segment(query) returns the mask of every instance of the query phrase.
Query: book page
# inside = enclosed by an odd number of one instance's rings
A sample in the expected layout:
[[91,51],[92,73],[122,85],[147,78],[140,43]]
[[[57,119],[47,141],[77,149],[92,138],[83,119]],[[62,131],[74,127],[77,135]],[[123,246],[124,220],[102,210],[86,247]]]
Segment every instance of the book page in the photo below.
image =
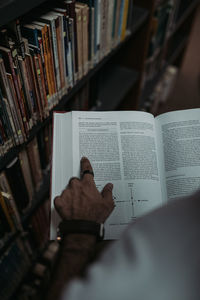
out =
[[192,109],[190,110],[176,111],[163,114],[155,118],[155,121],[157,130],[159,154],[160,154],[159,160],[162,162],[161,168],[164,174],[163,185],[163,193],[165,196],[165,202],[175,198],[189,195],[190,194],[200,188],[200,109]]
[[111,182],[114,184],[113,194],[116,206],[113,212],[105,224],[106,239],[117,239],[121,233],[130,221],[161,204],[162,202],[159,171],[157,157],[157,147],[156,143],[154,117],[149,113],[128,111],[129,112],[72,112],[73,168],[73,176],[79,176],[80,172],[80,160],[83,155],[89,158],[93,167],[94,171],[97,188],[101,191],[106,183]]
[[60,218],[56,211],[54,207],[54,198],[60,195],[65,188],[67,184],[69,179],[72,175],[72,146],[71,113],[65,114],[67,113],[54,113],[53,128],[53,144],[52,163],[51,186],[51,214],[50,237],[51,240],[56,239],[57,235],[57,228],[60,222]]

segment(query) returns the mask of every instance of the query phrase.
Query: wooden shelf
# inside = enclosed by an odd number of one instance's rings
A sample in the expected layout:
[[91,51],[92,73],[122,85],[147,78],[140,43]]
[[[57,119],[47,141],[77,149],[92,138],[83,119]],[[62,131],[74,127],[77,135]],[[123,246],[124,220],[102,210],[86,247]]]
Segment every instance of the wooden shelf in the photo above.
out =
[[107,70],[102,74],[102,78],[99,84],[99,90],[98,99],[99,105],[92,109],[92,110],[101,111],[106,111],[113,110],[117,109],[119,105],[123,99],[127,94],[136,82],[138,78],[138,73],[134,70],[127,68],[119,66],[114,66],[116,67],[111,66],[113,67]]
[[[50,113],[50,116],[42,122],[38,122],[38,123],[30,132],[28,140],[23,144],[19,146],[14,147],[9,150],[7,154],[0,158],[0,171],[3,170],[10,161],[15,158],[25,145],[28,144],[33,137],[36,136],[39,131],[51,121],[53,115],[53,111],[58,111],[64,109],[66,105],[85,84],[104,66],[105,66],[114,55],[120,51],[125,44],[132,39],[135,34],[147,20],[149,15],[148,10],[144,9],[134,6],[134,14],[133,25],[131,33],[126,37],[124,41],[120,43],[106,56],[93,68],[70,90],[68,92],[53,109]],[[34,1],[34,5],[27,5],[27,10],[40,4],[45,1]],[[24,3],[24,1],[19,1],[20,3]]]
[[45,2],[46,0],[2,0],[0,3],[0,26],[4,25],[9,22],[19,17],[28,12],[32,9]]

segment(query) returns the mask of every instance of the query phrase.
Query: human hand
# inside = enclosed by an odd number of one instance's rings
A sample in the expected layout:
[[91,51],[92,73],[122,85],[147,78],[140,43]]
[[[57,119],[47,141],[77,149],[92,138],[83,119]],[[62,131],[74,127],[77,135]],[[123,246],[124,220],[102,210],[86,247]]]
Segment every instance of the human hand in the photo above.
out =
[[[113,185],[110,183],[106,184],[101,193],[97,190],[94,179],[93,175],[91,173],[93,170],[89,160],[84,157],[81,160],[81,172],[82,176],[81,179],[75,177],[71,178],[66,189],[62,193],[62,194],[54,199],[55,207],[62,219],[71,220],[79,219],[80,220],[94,221],[98,223],[104,223],[114,208],[114,202],[112,197],[112,193]],[[88,169],[90,173],[84,173]]]

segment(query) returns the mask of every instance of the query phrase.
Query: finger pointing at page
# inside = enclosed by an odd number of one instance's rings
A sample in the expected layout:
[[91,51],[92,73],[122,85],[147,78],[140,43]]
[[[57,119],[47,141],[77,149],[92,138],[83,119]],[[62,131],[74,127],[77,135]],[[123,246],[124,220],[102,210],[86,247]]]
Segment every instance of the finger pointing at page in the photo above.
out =
[[81,162],[81,179],[86,182],[94,182],[94,174],[93,169],[88,158],[84,157],[82,157]]

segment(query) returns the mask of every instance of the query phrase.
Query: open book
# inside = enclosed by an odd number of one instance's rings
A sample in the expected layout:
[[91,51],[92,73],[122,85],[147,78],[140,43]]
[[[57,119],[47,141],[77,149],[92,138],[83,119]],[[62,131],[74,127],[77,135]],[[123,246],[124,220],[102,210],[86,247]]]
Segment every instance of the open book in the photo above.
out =
[[188,195],[200,187],[200,109],[187,110],[165,113],[155,118],[149,113],[133,111],[93,112],[82,112],[76,111],[65,113],[54,113],[53,153],[51,199],[51,239],[56,238],[56,229],[60,221],[59,217],[54,208],[53,199],[62,192],[71,177],[80,175],[80,160],[83,155],[90,159],[94,171],[97,188],[101,191],[105,184],[111,181],[114,185],[113,193],[116,206],[111,215],[105,223],[105,239],[117,239],[126,226],[137,217],[177,197]]

